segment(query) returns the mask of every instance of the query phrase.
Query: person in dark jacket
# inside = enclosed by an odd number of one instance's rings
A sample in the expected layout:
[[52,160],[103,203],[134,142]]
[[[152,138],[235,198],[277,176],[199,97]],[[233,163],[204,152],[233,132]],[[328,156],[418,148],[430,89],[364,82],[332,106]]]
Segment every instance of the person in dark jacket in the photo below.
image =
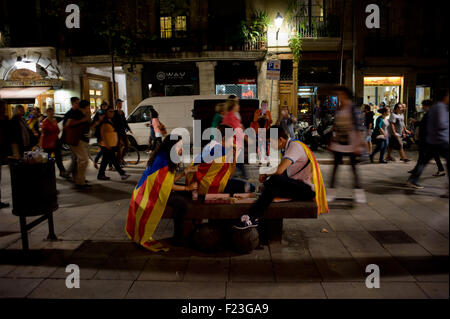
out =
[[[10,145],[9,134],[9,120],[6,114],[6,102],[1,100],[0,101],[0,182],[1,184],[2,172],[2,165],[7,165],[7,159],[9,152]],[[1,201],[1,188],[0,190],[0,209],[9,207],[9,204]]]
[[116,108],[113,120],[114,125],[119,137],[118,159],[120,164],[123,165],[123,159],[124,155],[128,150],[129,143],[128,141],[127,132],[133,133],[131,130],[126,119],[124,111],[122,110],[123,104],[123,100],[117,98],[116,103]]
[[24,119],[25,111],[23,105],[17,105],[14,111],[14,115],[11,120],[10,125],[10,130],[11,146],[12,152],[14,157],[18,158],[22,157],[24,152],[29,151],[37,144],[38,140],[28,126]]

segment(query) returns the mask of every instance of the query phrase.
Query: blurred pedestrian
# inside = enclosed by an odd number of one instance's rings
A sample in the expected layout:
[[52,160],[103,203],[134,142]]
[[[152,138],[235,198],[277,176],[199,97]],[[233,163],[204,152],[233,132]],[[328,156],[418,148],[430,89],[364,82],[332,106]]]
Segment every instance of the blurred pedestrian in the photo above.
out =
[[31,107],[29,116],[26,122],[28,126],[33,133],[36,138],[39,138],[40,133],[39,130],[39,117],[38,108],[36,107],[37,108],[32,108]]
[[149,137],[149,142],[147,153],[150,153],[153,149],[154,151],[154,146],[155,140],[156,138],[154,129],[152,125],[152,110],[154,110],[154,108],[151,104],[148,108],[149,116],[150,118],[148,123],[146,123],[146,126],[150,128]]
[[373,149],[372,148],[372,137],[373,127],[374,117],[374,113],[372,109],[373,104],[370,103],[369,105],[364,105],[364,124],[366,131],[366,141],[369,154],[372,154]]
[[388,152],[386,160],[389,161],[395,161],[395,158],[392,157],[392,150],[398,150],[400,155],[400,159],[406,163],[410,161],[406,156],[403,146],[403,138],[406,137],[406,134],[411,134],[411,132],[406,129],[404,119],[404,110],[405,112],[404,104],[398,102],[394,107],[393,111],[390,116],[389,121],[390,119],[389,134],[389,141]]
[[116,170],[120,175],[122,180],[128,179],[131,175],[127,175],[125,171],[121,168],[118,157],[116,156],[120,143],[119,139],[119,135],[114,124],[113,119],[115,115],[115,111],[113,107],[110,106],[106,111],[106,115],[100,127],[100,144],[102,149],[103,155],[102,161],[98,172],[97,179],[102,180],[109,180],[110,178],[105,175],[105,171],[108,164],[112,163]]
[[[8,165],[7,161],[10,150],[10,141],[9,137],[11,133],[9,130],[9,120],[6,114],[7,108],[6,102],[0,99],[0,183],[1,185],[2,173],[2,165]],[[0,209],[9,207],[9,203],[3,202],[1,200],[1,187],[0,190]]]
[[117,153],[118,160],[121,166],[124,166],[125,164],[123,159],[125,154],[128,152],[129,143],[127,135],[127,131],[132,135],[132,131],[127,122],[123,109],[123,100],[117,98],[116,103],[116,109],[113,120],[115,127],[119,137],[119,145]]
[[339,86],[334,89],[335,95],[337,95],[340,103],[338,108],[335,114],[333,132],[329,148],[334,153],[334,165],[331,177],[330,187],[328,191],[328,201],[334,201],[336,198],[335,179],[338,167],[341,163],[344,156],[349,156],[354,177],[354,187],[353,191],[354,199],[357,203],[366,203],[366,198],[365,193],[361,186],[359,175],[357,169],[357,157],[364,152],[365,148],[362,137],[364,130],[360,108],[352,105],[352,92],[343,86]]
[[51,154],[54,154],[55,160],[60,173],[60,176],[66,178],[70,175],[66,172],[65,168],[62,162],[61,147],[61,143],[58,136],[60,132],[57,121],[54,117],[54,108],[48,108],[46,112],[48,117],[42,121],[40,144],[41,148],[47,153],[51,156]]
[[389,119],[390,109],[385,107],[378,110],[381,115],[377,118],[374,129],[372,133],[372,140],[376,146],[370,156],[370,161],[373,163],[374,156],[380,151],[379,163],[387,164],[384,157],[389,141],[388,126],[389,128]]
[[412,188],[419,189],[424,188],[417,183],[425,167],[428,163],[430,159],[437,155],[442,157],[446,160],[447,174],[450,182],[449,169],[449,111],[448,107],[449,101],[449,93],[447,89],[437,91],[437,103],[432,106],[431,107],[427,115],[426,142],[426,149],[416,168],[408,180],[407,185]]
[[26,151],[30,151],[36,145],[38,141],[36,137],[26,123],[24,117],[25,111],[23,105],[17,105],[14,111],[14,115],[11,120],[10,125],[10,136],[11,148],[13,156],[17,158],[21,158]]
[[247,174],[244,163],[244,154],[240,157],[241,152],[243,151],[244,143],[245,138],[248,142],[247,136],[244,135],[244,128],[241,121],[239,98],[235,95],[230,95],[229,99],[226,102],[225,107],[227,112],[224,117],[221,124],[227,125],[233,128],[235,132],[236,154],[238,160],[236,166],[241,172],[243,178],[247,180]]
[[[108,108],[108,103],[104,100],[101,105],[99,111],[98,109],[92,121],[91,128],[94,132],[94,136],[96,137],[98,145],[99,143],[100,145],[100,124],[104,121],[106,109]],[[98,168],[98,163],[103,154],[102,149],[100,149],[98,153],[96,155],[94,159],[94,166],[97,170]]]
[[76,158],[77,167],[76,168],[76,174],[74,180],[76,187],[83,189],[90,186],[86,181],[86,172],[89,162],[88,151],[90,124],[90,102],[82,99],[79,103],[79,107],[71,112],[64,127],[66,143],[70,145],[72,151]]
[[[63,130],[61,138],[61,142],[68,145],[67,141],[66,140],[66,130],[64,129],[68,120],[76,110],[79,110],[80,99],[77,97],[71,97],[70,101],[71,103],[71,109],[65,113],[63,120]],[[72,150],[71,155],[71,162],[67,171],[72,174],[73,180],[75,180],[77,173],[77,158]]]
[[288,108],[287,107],[283,107],[281,111],[281,117],[279,121],[280,126],[288,133],[290,138],[293,139],[295,138],[294,126],[297,122],[297,118],[291,113],[290,113]]
[[255,131],[256,138],[257,142],[257,151],[258,159],[260,163],[267,163],[267,146],[266,135],[265,131],[259,134],[259,129],[267,130],[271,126],[272,122],[272,117],[271,113],[269,109],[267,100],[263,100],[261,103],[261,107],[254,112],[254,117],[251,126]]

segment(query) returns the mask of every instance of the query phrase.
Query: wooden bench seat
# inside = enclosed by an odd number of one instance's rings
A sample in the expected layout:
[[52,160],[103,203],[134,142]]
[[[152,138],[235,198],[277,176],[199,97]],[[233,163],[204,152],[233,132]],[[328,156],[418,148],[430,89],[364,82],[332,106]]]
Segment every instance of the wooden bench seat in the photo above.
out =
[[[285,218],[317,218],[317,206],[314,201],[308,202],[291,201],[289,202],[272,203],[264,216],[263,231],[267,240],[272,241],[281,241],[283,220]],[[198,219],[221,220],[233,220],[238,219],[247,212],[251,204],[206,204],[201,201],[194,201],[190,200],[188,212],[185,217],[185,232],[192,231],[192,220]],[[172,218],[173,214],[173,209],[167,206],[163,214],[162,218]]]

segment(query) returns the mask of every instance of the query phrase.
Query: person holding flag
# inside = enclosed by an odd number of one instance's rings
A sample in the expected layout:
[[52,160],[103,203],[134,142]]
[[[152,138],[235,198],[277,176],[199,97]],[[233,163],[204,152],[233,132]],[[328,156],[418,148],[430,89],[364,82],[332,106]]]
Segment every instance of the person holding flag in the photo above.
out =
[[175,135],[168,135],[163,141],[152,153],[148,162],[147,167],[133,192],[129,207],[128,215],[125,230],[128,237],[145,248],[155,252],[162,251],[168,251],[168,248],[153,239],[152,237],[167,205],[173,208],[174,214],[174,235],[172,243],[178,245],[183,244],[183,219],[187,211],[188,205],[186,199],[178,193],[196,190],[199,186],[195,181],[187,185],[176,185],[174,183],[186,175],[196,170],[196,168],[189,167],[183,172],[176,174],[177,169],[182,155],[182,141],[181,136]]
[[[264,189],[261,195],[258,199],[250,208],[247,214],[241,216],[241,218],[233,227],[241,230],[253,227],[257,227],[259,218],[263,217],[267,209],[275,197],[289,198],[298,201],[307,201],[314,200],[317,205],[317,213],[320,214],[329,212],[326,198],[326,194],[321,172],[318,163],[310,149],[303,143],[298,140],[289,138],[287,133],[280,125],[273,125],[267,133],[270,144],[276,144],[278,149],[282,150],[282,159],[274,174],[268,177],[262,176],[261,181],[264,181]],[[273,140],[269,138],[270,134],[270,130],[277,130],[278,136],[278,140]]]

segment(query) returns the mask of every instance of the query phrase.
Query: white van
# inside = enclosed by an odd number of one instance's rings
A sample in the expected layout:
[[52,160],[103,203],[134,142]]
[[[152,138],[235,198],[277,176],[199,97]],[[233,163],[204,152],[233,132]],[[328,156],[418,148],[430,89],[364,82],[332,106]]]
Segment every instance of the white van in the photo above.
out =
[[[192,136],[193,124],[193,119],[199,119],[208,120],[213,117],[215,110],[215,106],[219,103],[226,101],[229,95],[196,95],[192,96],[182,96],[154,97],[148,98],[139,103],[135,110],[128,116],[127,121],[134,134],[129,136],[130,142],[138,146],[148,145],[150,133],[150,128],[146,125],[150,123],[150,105],[159,113],[159,119],[166,127],[169,134],[174,128],[186,128]],[[253,118],[253,111],[259,107],[259,100],[241,100],[241,115],[243,115],[243,124],[246,117]],[[197,107],[196,114],[193,114],[194,108]],[[250,109],[244,105],[251,105]],[[209,125],[207,123],[203,124],[202,125]],[[202,130],[208,127],[206,126]]]

